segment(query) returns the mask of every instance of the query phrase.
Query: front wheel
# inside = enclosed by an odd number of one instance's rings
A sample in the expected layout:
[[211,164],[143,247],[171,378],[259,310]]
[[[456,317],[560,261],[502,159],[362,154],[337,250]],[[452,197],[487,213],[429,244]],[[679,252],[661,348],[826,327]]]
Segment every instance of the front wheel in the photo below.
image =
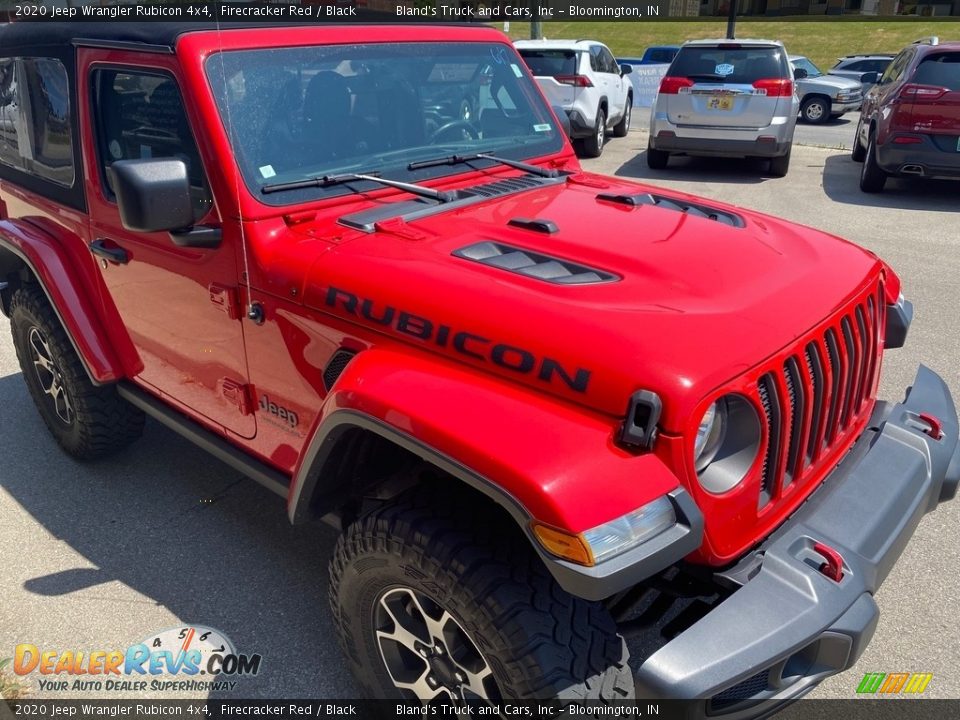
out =
[[372,511],[350,525],[338,542],[331,565],[331,606],[343,651],[354,675],[369,697],[427,702],[498,701],[502,699],[554,699],[616,701],[633,698],[634,690],[627,649],[608,612],[599,604],[577,599],[559,588],[533,552],[506,539],[510,535],[478,515],[468,504],[450,504],[426,492],[415,493]]
[[801,116],[807,123],[818,124],[826,122],[830,117],[830,104],[827,99],[820,97],[813,97],[804,101],[801,106]]

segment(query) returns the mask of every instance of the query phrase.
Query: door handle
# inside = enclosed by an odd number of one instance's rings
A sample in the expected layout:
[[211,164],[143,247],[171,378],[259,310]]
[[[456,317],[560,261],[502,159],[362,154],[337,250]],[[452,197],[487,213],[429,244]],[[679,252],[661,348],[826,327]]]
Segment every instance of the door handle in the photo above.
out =
[[103,238],[97,238],[89,244],[89,248],[92,253],[111,262],[119,264],[127,264],[129,261],[129,253],[124,249],[120,247],[108,247],[105,243],[110,242]]

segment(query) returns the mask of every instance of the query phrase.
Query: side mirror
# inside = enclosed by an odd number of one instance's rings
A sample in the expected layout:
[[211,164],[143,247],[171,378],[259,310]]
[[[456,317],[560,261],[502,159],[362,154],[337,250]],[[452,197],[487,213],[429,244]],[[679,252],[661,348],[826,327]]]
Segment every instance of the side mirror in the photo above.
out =
[[629,64],[620,64],[620,71],[621,77],[625,76],[633,72],[633,67]]
[[806,79],[808,76],[808,71],[802,68],[795,68],[794,71],[794,79],[799,80]]
[[572,130],[569,118],[566,112],[562,107],[553,104],[552,108],[558,120],[561,127],[568,137],[571,135]]
[[132,159],[113,162],[108,170],[113,190],[116,195],[121,221],[124,227],[130,231],[146,233],[187,229],[193,224],[193,214],[188,173],[185,162],[178,159]]
[[875,72],[868,72],[861,75],[860,82],[864,84],[876,84],[879,78],[879,73]]

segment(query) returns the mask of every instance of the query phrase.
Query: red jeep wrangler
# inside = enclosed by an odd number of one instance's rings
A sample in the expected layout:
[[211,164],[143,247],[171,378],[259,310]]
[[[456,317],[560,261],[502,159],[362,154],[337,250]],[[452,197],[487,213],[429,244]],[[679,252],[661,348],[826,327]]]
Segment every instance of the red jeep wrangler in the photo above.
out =
[[[694,697],[708,714],[770,711],[753,700],[789,701],[858,659],[879,616],[873,597],[925,513],[954,496],[960,476],[957,414],[944,381],[924,367],[899,405],[875,400],[883,349],[902,345],[913,313],[894,272],[877,257],[843,240],[756,213],[581,170],[561,125],[506,36],[489,28],[409,25],[215,29],[151,24],[16,24],[0,29],[0,294],[28,388],[53,436],[74,457],[91,460],[135,440],[148,414],[285,498],[294,524],[322,518],[343,528],[331,567],[332,609],[347,662],[372,696],[409,699]],[[669,640],[631,668],[624,638],[665,617],[676,599],[697,598],[662,628]],[[457,110],[465,98],[478,111],[466,119]]]

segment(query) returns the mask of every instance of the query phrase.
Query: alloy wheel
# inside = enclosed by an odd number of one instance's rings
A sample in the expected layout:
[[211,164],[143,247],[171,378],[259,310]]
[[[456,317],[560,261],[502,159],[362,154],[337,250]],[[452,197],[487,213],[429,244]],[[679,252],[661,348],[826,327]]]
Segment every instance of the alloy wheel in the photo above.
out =
[[73,424],[74,414],[72,403],[64,385],[62,373],[53,359],[48,342],[38,327],[31,327],[28,333],[28,341],[34,367],[41,389],[48,398],[57,416],[65,425]]
[[406,695],[422,701],[458,702],[499,699],[501,695],[491,668],[469,635],[454,616],[425,594],[406,587],[396,587],[384,593],[375,605],[376,641],[385,667],[394,685]]

